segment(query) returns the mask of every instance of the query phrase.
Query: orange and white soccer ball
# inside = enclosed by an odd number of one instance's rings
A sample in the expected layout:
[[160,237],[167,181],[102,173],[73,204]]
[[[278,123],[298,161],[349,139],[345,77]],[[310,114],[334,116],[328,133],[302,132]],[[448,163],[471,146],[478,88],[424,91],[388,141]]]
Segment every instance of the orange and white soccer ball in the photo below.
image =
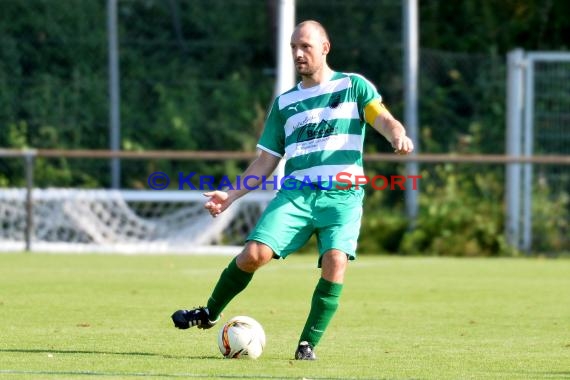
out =
[[222,355],[226,358],[243,358],[256,359],[262,355],[266,342],[266,338],[264,330],[260,323],[248,316],[236,316],[225,323],[220,330],[218,336],[218,346]]

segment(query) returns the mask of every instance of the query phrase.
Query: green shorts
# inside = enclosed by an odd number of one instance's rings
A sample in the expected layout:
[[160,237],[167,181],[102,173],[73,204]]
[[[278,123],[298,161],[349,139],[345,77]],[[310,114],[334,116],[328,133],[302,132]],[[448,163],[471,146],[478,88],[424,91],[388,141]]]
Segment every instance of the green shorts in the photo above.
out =
[[263,243],[270,247],[278,257],[283,258],[303,247],[314,233],[316,235],[319,253],[319,267],[322,254],[331,249],[337,249],[346,253],[351,260],[355,260],[357,243],[361,222],[364,190],[343,190],[335,189],[327,190],[305,186],[301,188],[291,189],[281,188],[262,214],[256,226],[247,239]]

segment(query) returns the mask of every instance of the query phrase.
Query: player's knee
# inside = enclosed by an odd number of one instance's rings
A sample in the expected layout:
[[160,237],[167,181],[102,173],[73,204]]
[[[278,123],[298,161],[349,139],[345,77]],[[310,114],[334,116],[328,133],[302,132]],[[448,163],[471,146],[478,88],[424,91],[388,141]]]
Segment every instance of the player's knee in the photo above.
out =
[[324,253],[323,258],[323,265],[325,265],[325,261],[329,265],[342,268],[346,267],[348,260],[347,254],[339,250],[335,249],[332,249]]
[[273,256],[273,252],[271,248],[264,244],[256,241],[249,241],[244,248],[242,252],[238,255],[237,259],[237,263],[238,267],[243,270],[249,272],[253,272],[270,261]]
[[322,276],[327,280],[334,282],[342,282],[344,278],[344,274],[346,270],[348,263],[348,259],[347,254],[339,250],[333,249],[328,251],[323,255],[321,263],[322,269]]

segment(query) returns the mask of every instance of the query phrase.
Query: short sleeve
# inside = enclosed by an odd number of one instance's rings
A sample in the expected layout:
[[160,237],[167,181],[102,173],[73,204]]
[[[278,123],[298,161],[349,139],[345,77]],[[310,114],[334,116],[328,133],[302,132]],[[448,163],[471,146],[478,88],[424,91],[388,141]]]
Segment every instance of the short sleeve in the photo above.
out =
[[364,109],[367,104],[374,100],[383,101],[381,96],[374,85],[368,80],[362,76],[354,73],[351,77],[353,90],[357,100],[358,107],[358,111],[362,119],[364,119]]
[[279,111],[278,102],[278,98],[276,98],[266,119],[263,132],[258,142],[257,147],[269,153],[279,157],[283,157],[285,153],[285,137],[284,122]]

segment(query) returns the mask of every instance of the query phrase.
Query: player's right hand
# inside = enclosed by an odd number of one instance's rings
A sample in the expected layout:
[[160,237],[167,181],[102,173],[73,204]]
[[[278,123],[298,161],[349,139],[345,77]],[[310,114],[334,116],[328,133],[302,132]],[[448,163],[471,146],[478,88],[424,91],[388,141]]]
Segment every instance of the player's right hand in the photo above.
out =
[[213,217],[215,217],[221,213],[228,208],[231,203],[229,199],[229,193],[222,191],[213,191],[204,193],[204,196],[209,197],[209,200],[205,203],[204,207],[208,210]]

